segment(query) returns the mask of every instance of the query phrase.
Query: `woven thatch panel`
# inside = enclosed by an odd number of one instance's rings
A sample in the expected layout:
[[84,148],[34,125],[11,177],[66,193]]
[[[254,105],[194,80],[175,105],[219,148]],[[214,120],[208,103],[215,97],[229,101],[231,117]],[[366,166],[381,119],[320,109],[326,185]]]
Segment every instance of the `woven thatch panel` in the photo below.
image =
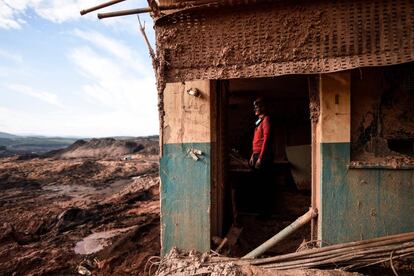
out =
[[365,66],[390,65],[414,60],[414,2],[410,0],[355,0],[351,1],[290,1],[267,4],[221,8],[199,9],[191,9],[161,18],[156,23],[158,54],[164,66],[162,71],[169,82],[197,79],[208,79],[275,76],[285,74],[330,72]]

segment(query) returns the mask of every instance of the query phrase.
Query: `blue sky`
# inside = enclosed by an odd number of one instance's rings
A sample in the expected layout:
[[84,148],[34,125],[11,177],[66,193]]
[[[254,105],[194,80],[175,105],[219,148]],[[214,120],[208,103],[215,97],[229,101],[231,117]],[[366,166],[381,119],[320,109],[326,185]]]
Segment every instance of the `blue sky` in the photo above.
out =
[[[0,131],[18,134],[33,134],[53,136],[71,136],[94,137],[129,135],[140,136],[158,133],[157,97],[154,74],[146,45],[138,29],[138,22],[136,16],[98,20],[95,13],[81,17],[78,11],[106,1],[92,0],[0,0]],[[147,5],[145,0],[129,0],[101,11],[142,7]],[[146,22],[146,30],[150,39],[154,44],[154,34],[152,22],[148,15],[144,15],[140,18]]]

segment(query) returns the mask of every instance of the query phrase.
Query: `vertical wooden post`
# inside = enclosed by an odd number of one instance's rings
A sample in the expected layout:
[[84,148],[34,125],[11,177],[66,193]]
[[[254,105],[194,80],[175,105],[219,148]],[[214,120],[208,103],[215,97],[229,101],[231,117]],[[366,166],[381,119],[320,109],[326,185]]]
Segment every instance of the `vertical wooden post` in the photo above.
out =
[[[309,101],[310,116],[311,126],[311,207],[317,209],[317,192],[316,190],[318,178],[317,177],[317,165],[318,161],[317,154],[317,126],[320,114],[320,100],[319,96],[320,90],[320,75],[313,75],[308,77]],[[311,221],[311,240],[317,240],[317,217],[313,217]]]
[[[345,71],[320,75],[319,84],[319,90],[320,112],[316,128],[316,154],[315,158],[316,164],[316,168],[315,203],[319,213],[317,223],[318,240],[324,240],[323,236],[323,232],[328,230],[331,226],[329,221],[324,220],[324,211],[335,206],[324,206],[325,202],[323,199],[325,194],[331,192],[331,186],[335,184],[325,180],[327,176],[331,174],[333,170],[341,160],[348,160],[349,156],[342,155],[350,152],[338,154],[333,159],[335,163],[327,163],[327,152],[322,149],[345,144],[349,145],[351,132],[350,127],[351,108],[350,101],[351,92],[350,89],[350,71]],[[345,170],[348,168],[344,167],[340,170]]]
[[228,83],[224,80],[216,81],[212,88],[212,95],[214,92],[214,99],[212,96],[212,111],[214,108],[215,117],[212,121],[212,134],[214,138],[212,138],[212,163],[212,184],[214,181],[214,189],[212,193],[212,218],[212,235],[223,236],[224,202],[226,177],[227,165],[227,148],[226,144],[227,116],[227,103],[228,99],[227,92],[227,87]]
[[193,249],[204,252],[210,250],[211,204],[211,148],[212,140],[211,119],[214,114],[211,109],[211,83],[208,79],[181,83],[167,83],[163,96],[165,114],[162,132],[163,136],[163,154],[160,164],[161,190],[161,235],[162,255],[166,254],[171,248],[176,247],[187,250]]

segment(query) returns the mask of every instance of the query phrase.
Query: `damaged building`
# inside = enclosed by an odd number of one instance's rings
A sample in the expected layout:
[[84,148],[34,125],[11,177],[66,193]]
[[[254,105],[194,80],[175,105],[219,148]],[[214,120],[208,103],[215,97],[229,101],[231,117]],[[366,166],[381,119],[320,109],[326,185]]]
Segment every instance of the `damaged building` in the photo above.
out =
[[[232,222],[231,191],[232,182],[241,182],[237,205],[246,212],[254,212],[254,197],[260,196],[260,184],[249,178],[249,171],[234,165],[234,155],[248,160],[251,150],[251,138],[254,127],[253,100],[260,96],[267,100],[274,126],[274,185],[284,185],[287,181],[294,182],[298,190],[309,190],[309,205],[318,210],[318,217],[312,220],[308,238],[320,240],[330,244],[361,240],[381,236],[414,231],[414,161],[414,33],[414,6],[411,1],[403,0],[353,1],[222,1],[218,4],[195,5],[159,15],[155,21],[160,102],[162,147],[161,171],[162,245],[164,254],[173,247],[210,251],[212,236],[225,236]],[[284,204],[273,204],[272,214],[285,213]],[[289,204],[289,198],[283,199],[277,192],[271,195],[277,201]],[[160,1],[160,5],[172,5],[182,1]]]
[[[174,247],[205,252],[213,248],[212,237],[224,237],[235,224],[258,235],[261,227],[245,217],[254,216],[261,201],[266,201],[271,217],[280,217],[292,207],[300,205],[304,213],[311,206],[310,226],[304,228],[307,239],[322,241],[320,245],[334,244],[414,231],[414,32],[414,3],[410,0],[372,0],[316,1],[216,0],[187,1],[181,0],[148,1],[150,9],[133,10],[130,14],[149,11],[153,14],[156,36],[156,52],[152,53],[158,86],[160,119],[161,233],[162,255]],[[255,119],[252,102],[259,97],[265,99],[273,129],[272,146],[274,154],[270,184],[266,187],[256,181],[247,163],[250,153]],[[289,224],[298,217],[290,217]]]

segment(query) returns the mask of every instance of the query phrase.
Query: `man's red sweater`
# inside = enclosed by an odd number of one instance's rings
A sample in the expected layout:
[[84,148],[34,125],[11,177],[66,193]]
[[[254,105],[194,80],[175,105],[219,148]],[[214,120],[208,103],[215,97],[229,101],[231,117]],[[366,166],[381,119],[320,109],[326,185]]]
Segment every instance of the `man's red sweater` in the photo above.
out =
[[253,145],[253,153],[255,154],[259,154],[258,160],[263,160],[264,153],[269,149],[265,148],[268,147],[268,141],[270,134],[270,121],[269,116],[265,115],[261,120],[261,121],[258,126],[257,125],[254,132]]

